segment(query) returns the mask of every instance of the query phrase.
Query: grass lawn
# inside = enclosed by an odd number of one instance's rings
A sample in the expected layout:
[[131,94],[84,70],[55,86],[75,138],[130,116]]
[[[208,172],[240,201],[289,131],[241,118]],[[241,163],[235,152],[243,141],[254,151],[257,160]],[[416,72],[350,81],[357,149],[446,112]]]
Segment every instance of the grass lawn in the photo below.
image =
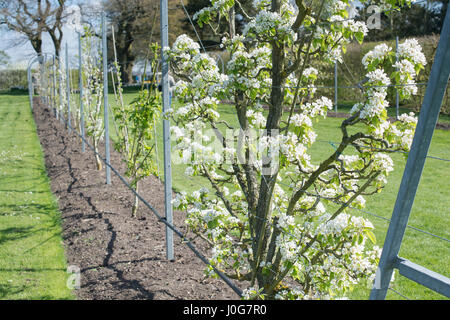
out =
[[[450,162],[427,158],[423,173],[410,218],[409,225],[450,240],[450,216],[448,210],[450,206],[450,189],[447,184],[450,179]],[[450,243],[408,227],[401,246],[400,256],[450,278]],[[406,162],[402,153],[392,154],[396,169],[390,174],[386,188],[379,194],[367,198],[366,211],[350,210],[353,214],[362,216],[371,220],[375,227],[375,233],[378,246],[382,247],[386,234],[389,222],[385,220],[391,217]],[[315,124],[318,137],[310,152],[313,160],[317,164],[333,152],[333,146],[330,142],[340,141],[340,133],[339,126],[343,119],[330,117]],[[395,280],[392,285],[393,289],[410,299],[444,299],[445,297],[411,281],[396,273]],[[183,173],[187,166],[172,164],[173,187],[177,191],[183,190],[191,192],[209,184],[206,179],[200,177],[190,178]],[[436,129],[428,155],[446,159],[450,159],[450,132]],[[161,178],[163,178],[163,154],[162,121],[157,125],[158,163]],[[220,105],[219,110],[223,119],[236,126],[237,120],[233,106],[229,105]],[[364,283],[356,287],[350,295],[350,299],[368,299],[371,287]],[[389,289],[387,299],[404,299]],[[127,93],[125,97],[125,103],[129,102],[135,97],[137,93]],[[345,104],[339,107],[339,112],[348,112],[351,107]],[[439,122],[449,122],[449,117],[441,116]],[[395,109],[391,107],[388,111],[390,116],[395,116]],[[116,138],[114,130],[110,130],[112,139]],[[109,99],[110,103],[114,103],[114,96],[110,95]],[[400,114],[410,110],[400,109]],[[173,107],[176,109],[179,104],[175,102]],[[366,212],[378,215],[376,217]]]
[[73,299],[75,295],[65,286],[68,275],[61,235],[60,216],[57,201],[51,192],[43,159],[43,155],[36,132],[34,121],[30,110],[28,95],[0,95],[0,299]]

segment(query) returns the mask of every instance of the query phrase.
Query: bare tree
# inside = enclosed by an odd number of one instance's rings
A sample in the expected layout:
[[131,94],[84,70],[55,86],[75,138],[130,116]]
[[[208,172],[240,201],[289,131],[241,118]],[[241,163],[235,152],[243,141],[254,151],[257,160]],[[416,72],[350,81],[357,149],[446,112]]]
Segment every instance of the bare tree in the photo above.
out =
[[110,24],[114,26],[116,43],[117,60],[121,68],[123,83],[132,83],[132,69],[138,54],[139,54],[135,47],[140,42],[145,42],[147,47],[154,29],[159,29],[159,24],[157,19],[158,15],[158,0],[111,0],[104,2],[104,7],[110,22]]
[[[159,0],[105,0],[103,3],[103,8],[106,12],[110,25],[114,26],[118,64],[120,65],[122,73],[122,83],[130,83],[132,80],[132,69],[137,59],[146,59],[151,41],[160,43],[160,17]],[[186,16],[184,11],[180,4],[180,0],[168,0],[170,25],[169,30],[169,42],[172,44],[179,34],[186,33],[195,36],[192,27],[187,28],[184,22]],[[112,59],[112,49],[108,54]],[[112,48],[112,43],[107,47]]]
[[26,36],[37,54],[42,54],[42,34],[48,32],[53,42],[55,49],[55,53],[59,56],[63,34],[62,29],[64,14],[66,0],[58,0],[54,1],[46,0],[22,0],[10,1],[4,0],[0,2],[0,25],[4,25],[9,29],[17,32]]
[[[50,16],[50,22],[47,26],[47,31],[51,38],[55,48],[55,52],[58,57],[61,49],[61,43],[63,35],[63,31],[62,30],[65,7],[66,0],[58,0],[57,2],[58,6],[55,8]],[[48,3],[48,0],[45,1]]]

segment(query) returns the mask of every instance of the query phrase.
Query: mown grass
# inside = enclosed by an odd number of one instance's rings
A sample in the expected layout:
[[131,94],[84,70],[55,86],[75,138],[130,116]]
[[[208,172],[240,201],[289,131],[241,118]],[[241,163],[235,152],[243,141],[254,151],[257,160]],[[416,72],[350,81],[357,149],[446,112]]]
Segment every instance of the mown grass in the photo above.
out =
[[49,180],[46,172],[41,149],[30,109],[27,95],[0,95],[0,299],[74,299],[73,295],[66,285],[67,276],[66,269],[66,262],[61,235],[60,215],[56,199],[50,191]]
[[[450,240],[450,216],[447,211],[450,206],[450,189],[447,184],[450,179],[450,162],[431,158],[427,159],[408,225]],[[449,242],[445,241],[408,227],[406,231],[399,256],[446,276],[450,276],[450,247]],[[376,245],[382,247],[384,242],[389,222],[385,220],[391,217],[406,162],[405,155],[396,152],[392,156],[395,165],[395,169],[388,178],[388,184],[381,193],[367,198],[365,211],[351,210],[352,214],[362,216],[371,220],[375,227]],[[334,151],[334,142],[340,141],[340,132],[339,127],[343,119],[330,117],[315,124],[315,128],[318,135],[317,141],[310,150],[313,161],[318,164]],[[426,288],[397,274],[391,287],[409,299],[444,299],[445,297]],[[185,175],[186,166],[182,164],[172,164],[172,181],[174,190],[191,192],[209,184],[205,178],[197,177],[192,178]],[[428,155],[445,159],[450,159],[450,132],[436,129]],[[157,125],[157,134],[158,164],[161,179],[163,180],[163,155],[162,120]],[[223,119],[236,127],[237,121],[234,106],[224,104],[219,106],[219,111]],[[371,287],[367,284],[361,284],[349,295],[351,299],[368,299]],[[404,298],[389,289],[387,299],[402,299]],[[339,106],[339,112],[348,112],[352,106],[348,103]],[[125,103],[129,103],[136,97],[135,93],[125,94]],[[439,122],[445,122],[449,121],[447,116],[440,116]],[[391,107],[388,112],[390,116],[395,116],[395,109]],[[175,101],[172,108],[176,109],[181,104]],[[116,134],[112,128],[111,138],[116,140]],[[110,95],[109,99],[110,103],[115,103],[114,96]],[[411,110],[400,108],[400,114]]]

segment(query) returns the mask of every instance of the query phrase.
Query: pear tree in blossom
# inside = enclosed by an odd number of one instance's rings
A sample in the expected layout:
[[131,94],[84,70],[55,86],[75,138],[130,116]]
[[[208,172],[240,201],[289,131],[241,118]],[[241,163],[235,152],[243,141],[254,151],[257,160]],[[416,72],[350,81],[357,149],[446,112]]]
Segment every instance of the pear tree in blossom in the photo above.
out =
[[[365,55],[362,62],[366,70],[365,80],[360,82],[364,98],[354,105],[348,118],[342,121],[336,149],[319,161],[311,160],[310,148],[316,141],[315,122],[325,118],[333,103],[328,98],[315,95],[314,86],[322,74],[310,65],[313,58],[331,63],[340,60],[347,44],[355,40],[361,43],[368,30],[365,23],[348,18],[349,0],[292,1],[284,0],[253,0],[255,16],[242,11],[248,22],[240,35],[234,27],[236,5],[243,9],[239,0],[212,0],[210,5],[193,16],[200,26],[210,25],[216,31],[218,20],[229,22],[229,30],[221,36],[221,45],[230,57],[224,72],[220,70],[213,59],[201,50],[197,42],[184,35],[179,36],[171,48],[163,49],[178,80],[174,88],[175,96],[184,103],[170,114],[175,124],[172,129],[179,161],[187,164],[186,175],[205,177],[210,184],[192,193],[181,192],[173,201],[175,207],[187,212],[186,222],[192,232],[210,245],[210,263],[230,277],[245,283],[244,298],[289,299],[341,299],[361,280],[373,280],[381,250],[374,243],[373,224],[367,219],[353,215],[349,207],[364,208],[366,198],[382,190],[393,167],[390,152],[409,151],[416,124],[414,114],[404,114],[394,123],[389,122],[386,110],[389,85],[397,85],[402,99],[416,93],[415,78],[427,62],[416,40],[407,40],[399,45],[398,63],[393,49],[382,43]],[[236,116],[237,128],[224,120],[217,108],[221,100],[233,101],[230,109]],[[405,0],[382,0],[385,7],[397,8],[405,4]],[[215,277],[213,269],[208,266],[206,273]]]

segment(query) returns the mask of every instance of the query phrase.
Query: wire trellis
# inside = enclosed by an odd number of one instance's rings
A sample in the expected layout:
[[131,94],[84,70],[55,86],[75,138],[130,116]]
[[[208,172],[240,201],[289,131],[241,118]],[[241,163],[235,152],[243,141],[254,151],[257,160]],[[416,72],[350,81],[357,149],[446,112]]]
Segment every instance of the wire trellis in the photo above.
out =
[[[215,272],[239,295],[242,296],[242,290],[237,287],[225,274],[215,268],[205,256],[201,253],[198,250],[186,236],[173,225],[169,223],[158,213],[156,209],[144,199],[129,185],[125,178],[95,150],[84,137],[79,134],[77,128],[72,128],[66,121],[62,115],[60,115],[61,119],[65,121],[68,127],[85,142],[92,151],[97,154],[100,158],[116,175],[142,202],[147,207],[153,212],[159,221],[163,223],[169,228],[176,233],[185,244],[206,264],[212,267]],[[310,89],[319,89],[350,88],[361,89],[361,85],[352,85],[348,86],[307,86],[303,87],[293,86],[283,86],[279,87],[273,86],[269,86],[272,88]],[[206,53],[206,48],[220,46],[220,44],[208,46],[204,46],[201,40],[194,24],[184,4],[183,0],[180,0],[181,5],[189,21],[192,26],[204,52]],[[350,209],[359,211],[363,213],[368,214],[386,222],[390,222],[391,220],[369,211],[353,207],[342,202],[336,201],[336,205],[345,205]],[[450,240],[422,229],[407,225],[407,227],[411,229],[450,243]],[[417,84],[394,85],[370,86],[365,86],[365,88],[374,87],[389,87],[418,86],[426,86],[428,83],[415,83]],[[325,200],[330,201],[330,199],[317,194],[306,192],[304,193]],[[449,159],[426,155],[432,159],[449,162]],[[333,141],[321,140],[316,140],[319,142],[328,143],[332,146],[339,143]],[[69,77],[70,87],[73,88],[73,83],[76,81],[72,79],[72,73],[69,73]],[[393,292],[404,298],[410,300],[405,296],[392,288],[388,288]],[[265,223],[270,223],[272,227],[276,228],[272,220],[264,219]],[[157,159],[158,173],[160,165],[158,163],[159,156],[157,152]],[[282,185],[289,187],[285,182],[276,182]],[[123,61],[118,64],[123,64],[132,61]],[[282,232],[286,232],[291,236],[295,236],[289,232],[282,230]],[[198,181],[191,179],[189,180],[198,184]],[[265,175],[260,176],[267,182]],[[405,153],[404,151],[392,151]],[[347,19],[341,21],[352,20],[354,19]],[[72,98],[70,93],[68,99]],[[155,135],[155,144],[157,140]],[[259,217],[254,217],[260,219]]]

